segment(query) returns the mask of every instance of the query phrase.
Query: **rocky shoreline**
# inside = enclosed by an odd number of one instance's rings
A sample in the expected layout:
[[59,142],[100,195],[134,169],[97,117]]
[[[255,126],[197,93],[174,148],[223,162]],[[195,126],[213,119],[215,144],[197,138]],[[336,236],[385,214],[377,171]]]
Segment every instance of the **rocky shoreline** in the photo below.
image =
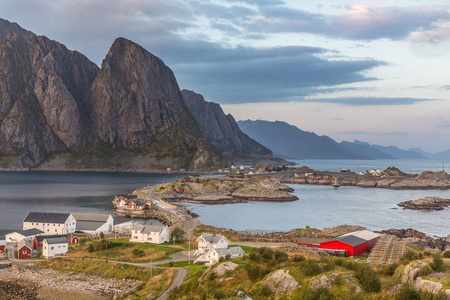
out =
[[450,199],[443,199],[439,197],[424,197],[426,198],[421,198],[416,200],[412,200],[398,203],[397,205],[404,208],[404,209],[419,210],[436,210],[434,211],[444,210],[444,208],[450,206]]
[[282,177],[281,182],[289,184],[302,184],[325,185],[348,186],[353,186],[369,188],[381,188],[403,190],[407,189],[414,190],[429,190],[436,189],[445,190],[450,189],[450,175],[443,171],[439,172],[435,172],[427,171],[420,174],[408,174],[394,168],[389,168],[379,174],[373,175],[368,174],[360,175],[345,172],[340,174],[338,173],[329,174],[326,172],[320,175],[302,175],[298,177]]
[[106,279],[96,275],[90,274],[67,272],[59,272],[34,265],[28,266],[19,266],[9,263],[2,266],[0,274],[0,299],[44,299],[48,300],[55,299],[87,299],[109,299],[126,294],[134,290],[142,282],[134,280],[126,280]]

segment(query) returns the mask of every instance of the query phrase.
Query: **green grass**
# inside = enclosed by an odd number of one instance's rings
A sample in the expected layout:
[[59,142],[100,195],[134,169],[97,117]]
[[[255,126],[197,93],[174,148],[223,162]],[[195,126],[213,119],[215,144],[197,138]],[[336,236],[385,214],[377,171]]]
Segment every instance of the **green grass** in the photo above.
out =
[[181,267],[187,269],[188,272],[186,278],[183,280],[186,281],[194,277],[198,274],[200,274],[204,273],[207,269],[206,265],[200,264],[194,264],[192,260],[189,264],[188,261],[182,261],[180,262],[173,262],[172,265],[170,263],[159,265],[161,267]]
[[235,245],[231,245],[230,248],[233,247],[241,247],[243,251],[247,254],[251,252],[255,249],[256,249],[255,247],[247,246]]

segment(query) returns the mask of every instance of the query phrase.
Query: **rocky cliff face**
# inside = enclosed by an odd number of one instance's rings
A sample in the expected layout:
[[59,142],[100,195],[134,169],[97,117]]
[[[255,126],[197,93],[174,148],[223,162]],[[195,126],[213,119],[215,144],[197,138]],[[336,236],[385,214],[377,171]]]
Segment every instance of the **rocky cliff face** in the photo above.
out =
[[64,45],[21,29],[18,25],[0,19],[0,168],[25,168],[38,166],[52,154],[63,154],[62,164],[55,168],[95,168],[121,170],[139,170],[172,167],[196,170],[218,166],[226,163],[217,150],[205,140],[200,127],[185,105],[173,73],[161,60],[133,42],[120,38],[114,42],[100,69],[78,52],[68,50]]
[[70,51],[63,45],[40,36],[24,37],[16,34],[8,36],[0,46],[0,115],[0,153],[10,158],[6,163],[3,159],[3,164],[8,163],[18,167],[35,167],[52,152],[59,151],[76,150],[85,146],[92,138],[88,121],[85,104],[89,94],[90,86],[98,71],[98,67],[81,54]]
[[181,91],[184,100],[189,109],[200,124],[207,140],[212,144],[224,155],[231,161],[240,160],[244,160],[249,157],[258,158],[272,158],[272,151],[257,142],[242,132],[231,114],[225,115],[219,104],[205,101],[203,96],[192,91],[186,90]]

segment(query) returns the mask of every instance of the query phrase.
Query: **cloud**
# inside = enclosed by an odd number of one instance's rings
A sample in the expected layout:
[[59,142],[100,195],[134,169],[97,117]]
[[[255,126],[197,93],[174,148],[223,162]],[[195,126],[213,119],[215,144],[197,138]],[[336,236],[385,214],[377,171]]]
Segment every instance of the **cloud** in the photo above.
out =
[[256,32],[261,31],[276,33],[287,32],[303,32],[322,35],[334,38],[337,37],[354,40],[367,40],[380,39],[384,38],[394,40],[404,39],[414,32],[433,28],[433,24],[441,20],[450,20],[450,14],[447,6],[433,5],[424,5],[408,7],[393,6],[383,7],[379,7],[367,2],[358,2],[341,14],[337,15],[328,15],[310,12],[285,6],[279,6],[275,8],[260,7],[260,14],[253,17],[253,22],[247,25],[248,29]]
[[441,26],[443,27],[432,28],[434,29],[422,31],[415,33],[410,37],[410,41],[414,43],[431,43],[436,44],[440,43],[444,41],[450,40],[450,26]]
[[308,101],[315,102],[329,103],[338,104],[342,104],[352,106],[369,106],[392,105],[409,105],[421,102],[434,101],[436,99],[413,98],[401,97],[338,97],[336,98],[321,98],[308,100]]

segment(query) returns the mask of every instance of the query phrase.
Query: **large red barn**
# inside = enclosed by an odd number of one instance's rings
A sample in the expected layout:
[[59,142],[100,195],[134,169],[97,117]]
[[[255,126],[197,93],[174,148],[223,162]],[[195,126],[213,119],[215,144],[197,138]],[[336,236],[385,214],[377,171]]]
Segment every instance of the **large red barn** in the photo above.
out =
[[320,243],[320,248],[324,249],[343,250],[347,251],[347,256],[357,256],[362,254],[369,250],[377,243],[379,239],[379,235],[369,231],[365,230],[354,232]]

